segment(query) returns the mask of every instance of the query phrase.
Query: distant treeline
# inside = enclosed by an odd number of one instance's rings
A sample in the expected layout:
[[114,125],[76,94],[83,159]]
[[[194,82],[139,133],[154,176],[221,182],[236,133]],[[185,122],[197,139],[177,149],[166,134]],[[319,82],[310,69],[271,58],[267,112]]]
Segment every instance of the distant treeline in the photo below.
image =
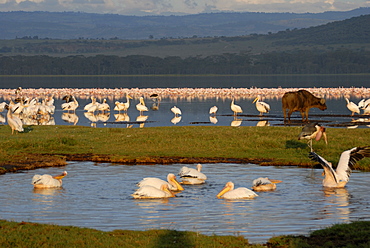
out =
[[339,49],[331,52],[315,52],[303,50],[288,52],[274,52],[257,55],[246,54],[228,54],[216,55],[205,57],[193,57],[183,58],[175,56],[163,58],[149,56],[135,55],[125,57],[101,55],[89,57],[81,56],[56,57],[46,56],[0,56],[0,75],[129,75],[182,74],[186,75],[191,74],[315,74],[350,73],[370,73],[370,52],[366,51],[355,51],[343,49]]

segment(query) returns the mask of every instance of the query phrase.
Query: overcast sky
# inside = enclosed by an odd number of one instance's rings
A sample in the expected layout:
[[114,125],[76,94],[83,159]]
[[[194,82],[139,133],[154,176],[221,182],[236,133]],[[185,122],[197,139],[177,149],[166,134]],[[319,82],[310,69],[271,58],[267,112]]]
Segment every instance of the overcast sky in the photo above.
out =
[[68,11],[78,11],[90,13],[109,13],[127,15],[164,15],[175,14],[173,15],[232,11],[237,12],[286,12],[301,13],[308,12],[315,13],[329,11],[346,11],[361,7],[370,7],[370,0],[275,0],[0,0],[0,11],[51,11],[55,12]]

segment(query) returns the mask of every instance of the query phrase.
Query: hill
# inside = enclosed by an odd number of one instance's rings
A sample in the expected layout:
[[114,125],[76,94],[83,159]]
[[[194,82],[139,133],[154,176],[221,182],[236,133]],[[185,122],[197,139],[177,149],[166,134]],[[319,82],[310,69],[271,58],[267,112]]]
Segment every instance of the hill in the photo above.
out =
[[289,13],[256,13],[252,12],[234,13],[216,13],[176,16],[127,16],[112,14],[97,14],[74,12],[24,12],[20,11],[8,12],[0,12],[0,39],[11,39],[27,37],[37,37],[41,39],[47,38],[54,39],[110,39],[115,38],[132,40],[153,38],[158,39],[165,38],[239,36],[243,35],[275,33],[286,29],[305,28],[325,24],[330,22],[348,19],[352,17],[363,15],[370,14],[370,8],[360,8],[354,10],[342,12],[304,13],[305,14]]

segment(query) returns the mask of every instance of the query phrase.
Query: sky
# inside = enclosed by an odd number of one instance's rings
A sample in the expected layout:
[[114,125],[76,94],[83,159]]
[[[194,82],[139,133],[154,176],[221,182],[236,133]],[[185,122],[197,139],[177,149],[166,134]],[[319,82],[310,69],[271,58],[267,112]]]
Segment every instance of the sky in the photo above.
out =
[[223,12],[265,12],[316,13],[328,11],[346,11],[362,7],[370,7],[370,0],[0,0],[0,12],[13,11],[44,11],[61,12],[68,11],[105,14],[104,13],[127,15],[135,15],[139,16],[146,15],[176,15]]

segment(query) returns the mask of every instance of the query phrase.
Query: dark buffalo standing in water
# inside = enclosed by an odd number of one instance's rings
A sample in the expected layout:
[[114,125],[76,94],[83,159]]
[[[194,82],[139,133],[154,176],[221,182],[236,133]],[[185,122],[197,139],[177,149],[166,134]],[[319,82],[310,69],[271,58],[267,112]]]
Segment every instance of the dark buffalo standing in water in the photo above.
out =
[[310,108],[311,108],[315,107],[320,109],[321,110],[326,110],[327,108],[325,99],[316,97],[311,93],[306,90],[298,90],[300,91],[288,92],[287,92],[283,95],[282,100],[282,108],[284,116],[284,123],[286,120],[286,115],[288,108],[289,110],[288,115],[288,119],[290,123],[290,117],[293,112],[298,111],[301,113],[302,118],[302,122],[308,122],[308,115]]

